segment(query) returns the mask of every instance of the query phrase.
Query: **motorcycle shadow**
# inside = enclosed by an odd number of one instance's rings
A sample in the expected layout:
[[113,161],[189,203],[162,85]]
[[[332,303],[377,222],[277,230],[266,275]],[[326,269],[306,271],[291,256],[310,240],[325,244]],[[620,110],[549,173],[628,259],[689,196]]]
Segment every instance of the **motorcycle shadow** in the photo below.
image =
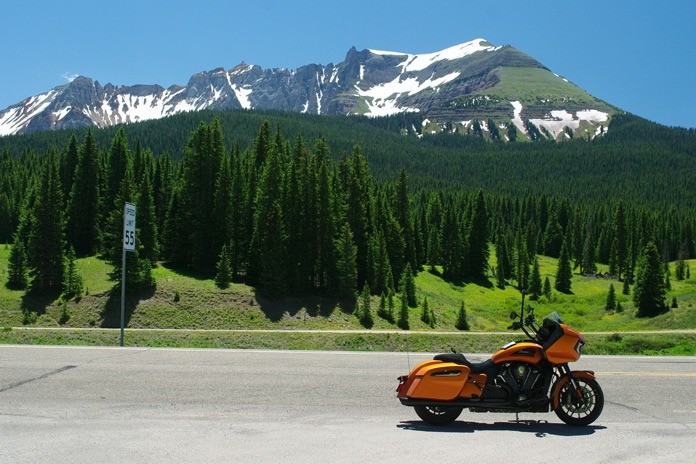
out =
[[528,433],[532,433],[539,438],[543,438],[549,435],[570,437],[571,436],[584,436],[591,435],[598,431],[607,429],[603,426],[596,426],[575,427],[563,424],[554,423],[550,423],[544,420],[525,420],[487,423],[460,421],[456,421],[447,426],[434,426],[422,421],[401,421],[397,426],[399,429],[427,432],[462,433],[470,433],[492,431],[508,431]]

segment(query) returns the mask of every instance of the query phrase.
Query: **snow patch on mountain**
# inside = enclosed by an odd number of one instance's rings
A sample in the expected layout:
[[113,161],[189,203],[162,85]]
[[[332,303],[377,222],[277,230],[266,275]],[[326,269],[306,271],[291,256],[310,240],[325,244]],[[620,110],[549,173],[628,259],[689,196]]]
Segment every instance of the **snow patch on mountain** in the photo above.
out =
[[252,89],[248,87],[247,88],[243,87],[239,87],[233,84],[230,85],[234,92],[237,99],[241,103],[242,108],[247,109],[252,109],[251,101],[250,101],[249,97],[252,93]]
[[0,136],[15,134],[31,122],[33,118],[45,110],[59,93],[59,89],[54,89],[49,92],[31,97],[16,105],[7,109],[4,113],[0,113]]
[[377,55],[392,56],[407,56],[406,60],[400,64],[405,72],[411,72],[420,71],[439,61],[460,59],[477,52],[482,51],[495,51],[502,47],[496,47],[491,45],[484,39],[479,38],[472,41],[460,44],[437,52],[426,54],[409,54],[403,53],[369,49],[370,52]]
[[579,128],[580,121],[575,119],[573,115],[565,110],[555,110],[551,112],[551,118],[545,119],[529,119],[536,127],[543,127],[551,133],[554,139],[568,127],[574,130]]
[[522,104],[518,101],[513,101],[509,103],[513,106],[513,118],[512,120],[514,124],[521,133],[526,134],[526,129],[524,126],[524,122],[522,121],[521,114],[523,108]]
[[587,109],[585,110],[581,110],[576,113],[578,119],[590,122],[603,122],[607,121],[609,116],[608,113],[602,112],[597,110]]
[[[531,123],[540,128],[544,128],[550,132],[555,140],[568,127],[574,131],[578,130],[582,120],[590,123],[599,122],[604,122],[608,120],[608,114],[597,110],[585,110],[577,111],[574,115],[565,110],[551,110],[549,117],[530,119]],[[597,131],[595,137],[601,133]],[[601,131],[601,125],[597,128]]]
[[56,112],[53,112],[52,115],[53,116],[55,121],[59,121],[63,119],[71,110],[72,109],[71,105],[63,108]]
[[414,108],[399,108],[398,103],[399,97],[405,95],[413,95],[427,89],[436,88],[457,78],[461,74],[458,72],[454,72],[433,80],[433,75],[421,83],[416,77],[411,77],[403,79],[401,75],[397,76],[393,81],[377,85],[365,90],[360,89],[356,84],[355,88],[358,96],[369,98],[364,101],[370,109],[369,116],[379,116],[395,114],[400,112],[409,111],[419,111]]

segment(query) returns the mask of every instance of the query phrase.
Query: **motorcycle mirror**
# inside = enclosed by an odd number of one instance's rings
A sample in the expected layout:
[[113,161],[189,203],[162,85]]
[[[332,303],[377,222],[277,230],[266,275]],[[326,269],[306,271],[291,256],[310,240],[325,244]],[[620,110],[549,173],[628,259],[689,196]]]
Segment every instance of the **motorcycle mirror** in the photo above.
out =
[[510,314],[510,319],[513,320],[517,319],[519,317],[517,313],[514,311],[513,310]]

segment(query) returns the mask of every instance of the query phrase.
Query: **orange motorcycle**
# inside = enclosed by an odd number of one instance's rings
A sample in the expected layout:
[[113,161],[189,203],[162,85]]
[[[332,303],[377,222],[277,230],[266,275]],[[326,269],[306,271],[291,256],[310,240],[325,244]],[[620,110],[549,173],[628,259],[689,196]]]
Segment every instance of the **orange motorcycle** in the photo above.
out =
[[544,413],[552,409],[562,421],[572,426],[586,426],[595,421],[602,412],[605,397],[593,371],[571,371],[567,363],[579,360],[585,339],[581,334],[563,323],[557,312],[549,314],[539,327],[530,306],[525,317],[524,299],[520,315],[513,311],[510,315],[514,322],[507,329],[523,330],[529,339],[506,344],[489,359],[480,363],[471,362],[461,353],[438,354],[432,360],[419,363],[409,374],[398,378],[397,396],[402,404],[413,407],[420,418],[431,425],[446,425],[453,422],[466,407],[472,412],[490,412],[513,413],[527,412]]

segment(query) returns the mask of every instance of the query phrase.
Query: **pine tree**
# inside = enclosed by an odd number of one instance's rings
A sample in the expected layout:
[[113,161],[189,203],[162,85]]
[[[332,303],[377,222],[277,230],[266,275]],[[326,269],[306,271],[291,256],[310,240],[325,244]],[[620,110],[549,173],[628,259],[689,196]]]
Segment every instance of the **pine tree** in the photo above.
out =
[[586,275],[593,275],[596,273],[595,254],[595,243],[594,234],[592,230],[593,226],[590,225],[584,242],[583,249],[583,253],[581,269],[581,274]]
[[672,287],[671,286],[670,274],[669,270],[667,270],[664,275],[664,286],[666,291],[670,291]]
[[414,231],[412,226],[411,211],[408,193],[408,181],[405,170],[402,168],[400,172],[396,187],[396,198],[395,213],[396,219],[401,228],[405,247],[404,254],[405,261],[410,264],[415,273],[419,267],[416,256]]
[[485,202],[484,200],[483,193],[480,189],[475,196],[473,210],[467,236],[468,252],[467,262],[468,276],[475,279],[484,279],[488,263],[489,252],[488,247],[488,222]]
[[68,301],[64,300],[61,305],[61,310],[58,321],[60,325],[64,325],[65,324],[69,321],[70,317],[70,316],[67,309],[67,302]]
[[530,294],[530,300],[538,300],[542,293],[542,282],[540,274],[539,264],[538,257],[535,257],[532,271],[530,279],[530,286],[529,290]]
[[564,240],[559,257],[555,285],[556,290],[563,293],[570,293],[571,291],[572,270],[571,268],[568,250],[567,241]]
[[463,247],[459,230],[458,223],[453,207],[447,207],[444,212],[439,234],[439,243],[441,244],[440,253],[440,257],[442,260],[443,274],[443,278],[447,280],[452,280],[461,279],[461,275],[463,252]]
[[544,255],[556,258],[559,257],[560,252],[563,242],[563,229],[559,222],[556,212],[554,211],[551,215],[546,227],[543,240]]
[[78,161],[74,176],[74,180],[67,204],[66,224],[69,231],[68,242],[75,250],[77,256],[87,256],[96,252],[99,245],[99,206],[100,202],[99,179],[99,151],[92,131],[90,128],[80,149]]
[[[347,160],[345,166],[346,210],[346,218],[350,226],[353,236],[353,241],[357,248],[357,261],[358,285],[366,281],[367,271],[367,264],[366,260],[368,244],[368,236],[370,212],[370,194],[371,178],[367,161],[361,153],[360,148],[356,146]],[[392,269],[395,269],[392,263]]]
[[501,289],[505,289],[506,283],[504,275],[504,270],[499,264],[496,268],[496,286]]
[[607,311],[614,311],[616,308],[616,302],[617,304],[615,290],[613,284],[610,284],[609,290],[607,296],[605,307],[606,312]]
[[430,316],[430,309],[428,305],[427,295],[423,301],[421,316],[421,321],[428,325],[432,324],[431,323]]
[[387,319],[390,323],[394,323],[396,319],[395,316],[395,309],[394,292],[390,291],[387,297],[387,315],[388,315]]
[[511,121],[507,125],[507,135],[509,142],[516,142],[517,138],[517,130],[515,126]]
[[628,265],[628,231],[626,221],[625,208],[623,200],[619,200],[616,210],[614,223],[615,227],[615,257],[618,275],[620,279],[626,273]]
[[125,131],[122,127],[116,132],[107,156],[106,165],[106,172],[104,181],[105,189],[102,196],[101,213],[101,229],[106,230],[109,228],[110,216],[116,204],[116,200],[121,188],[127,169],[131,169],[132,182],[134,181],[132,169],[132,159]]
[[409,307],[417,307],[416,291],[415,280],[411,269],[410,264],[407,263],[404,271],[402,275],[402,279],[400,283],[400,289],[405,293]]
[[671,308],[675,309],[678,308],[678,304],[676,296],[672,297]]
[[288,261],[286,225],[282,209],[282,178],[281,153],[274,149],[268,155],[261,177],[256,197],[256,207],[252,240],[252,267],[259,270],[252,275],[258,279],[257,283],[270,297],[279,297],[285,294],[288,286],[287,277],[287,267]]
[[383,319],[388,320],[389,316],[387,306],[387,299],[386,295],[383,291],[380,296],[380,301],[377,315]]
[[657,248],[653,242],[649,242],[642,251],[639,257],[637,265],[636,280],[634,287],[633,300],[639,317],[650,317],[660,314],[665,308],[665,291],[662,270],[662,263]]
[[213,216],[210,220],[214,223],[212,229],[213,233],[212,239],[214,249],[221,249],[231,241],[231,233],[232,225],[231,221],[232,211],[232,194],[233,174],[230,155],[223,153],[218,170],[213,201]]
[[336,234],[336,218],[339,213],[333,210],[332,205],[335,201],[335,195],[331,183],[327,158],[328,152],[328,147],[321,138],[315,145],[315,151],[319,160],[319,167],[317,193],[317,237],[316,258],[316,272],[319,288],[326,291],[331,285],[331,276],[335,275],[336,256],[333,239]]
[[409,325],[409,315],[408,298],[405,291],[402,291],[401,296],[401,307],[397,323],[397,326],[403,330],[409,330],[410,326]]
[[374,323],[371,310],[371,306],[370,291],[369,285],[365,284],[362,291],[361,296],[361,300],[359,306],[358,317],[361,325],[366,328],[371,328]]
[[580,207],[576,207],[574,211],[572,229],[571,228],[572,257],[574,261],[574,269],[580,267],[582,262],[583,247],[582,224],[582,219]]
[[380,230],[377,234],[373,234],[369,240],[370,243],[368,251],[369,252],[368,259],[368,279],[371,283],[371,288],[376,292],[380,292],[387,291],[393,288],[393,275],[387,249],[386,240]]
[[620,301],[617,301],[616,304],[615,312],[617,313],[621,313],[623,312],[623,308]]
[[[223,148],[220,133],[214,120],[210,127],[203,123],[193,132],[186,146],[185,153],[180,165],[181,175],[179,182],[179,206],[175,220],[186,226],[180,232],[184,236],[173,238],[175,242],[188,244],[185,249],[176,251],[185,255],[175,258],[199,272],[211,272],[214,268],[219,248],[215,250],[212,238],[215,236],[215,221],[211,219],[213,215],[214,191]],[[274,188],[274,192],[280,190],[280,181]],[[263,205],[268,209],[268,204]]]
[[460,307],[458,313],[457,319],[455,327],[459,330],[465,331],[469,331],[470,327],[467,316],[464,302],[462,302]]
[[19,234],[16,234],[10,252],[8,264],[8,276],[7,287],[11,289],[25,289],[28,284],[28,262],[25,247],[23,241],[20,239]]
[[66,150],[61,157],[60,168],[60,176],[64,194],[64,204],[67,206],[74,181],[76,169],[79,159],[79,151],[77,139],[74,133],[72,134]]
[[231,267],[230,262],[230,256],[229,251],[227,245],[223,245],[222,247],[216,267],[217,271],[215,278],[216,285],[220,288],[228,288],[230,283],[232,279]]
[[143,249],[142,256],[150,261],[150,265],[154,266],[159,258],[159,243],[158,236],[157,221],[149,174],[145,173],[141,181],[139,195],[136,203],[137,219],[137,223],[140,239]]
[[630,283],[628,278],[626,277],[625,276],[623,283],[622,294],[627,295],[631,294],[630,293]]
[[63,293],[67,299],[74,298],[81,298],[83,290],[83,280],[76,269],[75,260],[76,258],[74,250],[71,245],[66,256],[67,264],[65,268],[65,274],[63,282]]
[[43,172],[35,204],[33,208],[31,230],[28,237],[27,254],[32,279],[31,286],[33,290],[41,292],[59,291],[62,286],[64,274],[64,248],[65,244],[64,233],[63,204],[61,188],[57,165],[53,159],[49,159]]
[[550,280],[547,275],[544,280],[543,288],[542,293],[547,299],[550,299],[552,295],[551,284],[550,285]]
[[516,267],[515,271],[518,284],[518,288],[523,294],[527,294],[529,291],[529,279],[530,275],[529,266],[529,257],[527,251],[526,237],[518,233],[516,240]]
[[685,261],[682,253],[680,251],[678,258],[675,269],[675,278],[679,281],[680,281],[684,280],[685,276],[685,268],[686,270]]
[[338,256],[336,278],[338,296],[345,298],[350,298],[355,294],[357,283],[357,274],[356,261],[357,247],[354,245],[351,230],[348,224],[344,224],[335,245]]

